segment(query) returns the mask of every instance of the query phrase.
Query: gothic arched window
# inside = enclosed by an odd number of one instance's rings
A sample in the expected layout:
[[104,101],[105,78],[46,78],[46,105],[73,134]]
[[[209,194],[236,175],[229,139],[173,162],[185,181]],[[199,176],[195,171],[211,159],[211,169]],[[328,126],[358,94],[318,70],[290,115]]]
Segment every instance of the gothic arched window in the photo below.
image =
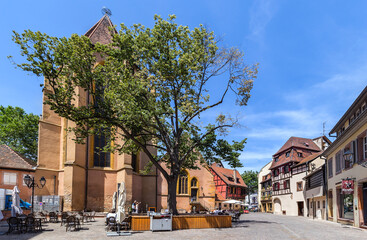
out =
[[178,194],[188,194],[188,178],[186,173],[182,173],[179,178],[178,185]]

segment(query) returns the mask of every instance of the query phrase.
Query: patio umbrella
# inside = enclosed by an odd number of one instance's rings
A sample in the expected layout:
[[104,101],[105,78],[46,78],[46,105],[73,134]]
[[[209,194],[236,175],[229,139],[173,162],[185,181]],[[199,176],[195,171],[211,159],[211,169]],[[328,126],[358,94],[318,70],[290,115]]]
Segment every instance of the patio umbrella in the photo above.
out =
[[112,199],[112,209],[116,210],[116,206],[117,196],[117,192],[114,192]]
[[16,214],[22,214],[23,212],[21,208],[20,207],[20,199],[19,194],[20,192],[17,186],[15,186],[13,190],[12,198],[12,202],[11,215],[12,217],[16,217]]
[[116,220],[118,223],[122,223],[125,218],[126,215],[125,210],[126,196],[126,192],[124,182],[121,182],[121,184],[119,190],[119,194],[117,204],[117,209],[116,216],[117,214]]
[[224,201],[223,203],[228,204],[242,204],[243,202],[236,200],[231,199],[231,200]]

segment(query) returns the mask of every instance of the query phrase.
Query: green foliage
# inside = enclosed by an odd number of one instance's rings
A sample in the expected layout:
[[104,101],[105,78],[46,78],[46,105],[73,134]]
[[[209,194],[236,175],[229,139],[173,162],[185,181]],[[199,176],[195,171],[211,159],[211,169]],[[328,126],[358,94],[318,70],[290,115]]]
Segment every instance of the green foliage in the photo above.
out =
[[38,127],[39,116],[32,114],[27,114],[22,108],[9,106],[7,107],[0,106],[0,144],[5,144],[7,145],[17,152],[30,159],[36,161],[37,157]]
[[245,183],[248,187],[249,194],[256,193],[258,189],[258,171],[254,171],[250,170],[251,171],[243,171],[245,172],[241,175]]
[[[94,44],[87,37],[74,34],[69,38],[55,38],[39,32],[25,31],[21,34],[14,32],[13,40],[20,46],[22,56],[26,57],[25,63],[16,65],[20,68],[46,78],[44,87],[46,102],[59,115],[75,122],[77,127],[70,129],[76,133],[78,143],[82,142],[87,136],[101,131],[115,142],[114,146],[106,146],[104,151],[117,151],[121,153],[131,153],[143,151],[171,185],[176,183],[179,172],[186,168],[196,168],[195,163],[203,154],[206,161],[226,160],[233,166],[241,166],[238,157],[245,141],[229,143],[222,139],[217,139],[216,133],[224,134],[236,124],[236,120],[222,114],[211,124],[205,127],[198,122],[201,114],[220,105],[228,94],[233,93],[237,98],[236,103],[241,106],[246,105],[257,73],[257,65],[249,66],[244,64],[243,53],[235,48],[220,48],[213,34],[201,25],[191,30],[186,26],[177,25],[174,20],[175,16],[171,15],[167,21],[156,15],[154,28],[147,28],[137,23],[129,28],[122,24],[118,33],[111,31],[112,43],[108,45]],[[215,79],[227,83],[218,101],[210,101],[207,87]],[[160,166],[163,161],[170,170],[166,171]],[[95,64],[98,57],[103,59],[103,64]],[[90,101],[79,101],[81,95]],[[158,149],[158,154],[152,154],[151,149]],[[209,153],[208,149],[214,150],[213,154]]]

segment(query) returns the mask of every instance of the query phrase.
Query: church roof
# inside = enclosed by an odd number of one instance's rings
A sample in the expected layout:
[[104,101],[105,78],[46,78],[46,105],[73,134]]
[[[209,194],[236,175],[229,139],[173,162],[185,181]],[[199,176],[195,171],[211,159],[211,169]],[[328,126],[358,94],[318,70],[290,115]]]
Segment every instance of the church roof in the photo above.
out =
[[36,163],[22,156],[10,148],[9,146],[5,145],[0,145],[0,168],[17,169],[34,170],[36,166]]
[[91,39],[92,43],[94,44],[98,42],[102,44],[108,44],[112,42],[111,29],[112,28],[113,29],[113,33],[117,33],[117,32],[108,15],[104,15],[95,25],[86,32],[85,36],[86,36]]

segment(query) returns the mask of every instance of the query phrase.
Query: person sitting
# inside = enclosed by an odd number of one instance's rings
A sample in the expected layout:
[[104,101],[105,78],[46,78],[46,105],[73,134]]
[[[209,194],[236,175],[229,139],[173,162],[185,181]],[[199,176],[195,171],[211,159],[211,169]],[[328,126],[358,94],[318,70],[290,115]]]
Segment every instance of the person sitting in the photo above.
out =
[[137,201],[135,199],[134,202],[132,204],[132,213],[136,213],[136,210],[137,206],[136,205]]

